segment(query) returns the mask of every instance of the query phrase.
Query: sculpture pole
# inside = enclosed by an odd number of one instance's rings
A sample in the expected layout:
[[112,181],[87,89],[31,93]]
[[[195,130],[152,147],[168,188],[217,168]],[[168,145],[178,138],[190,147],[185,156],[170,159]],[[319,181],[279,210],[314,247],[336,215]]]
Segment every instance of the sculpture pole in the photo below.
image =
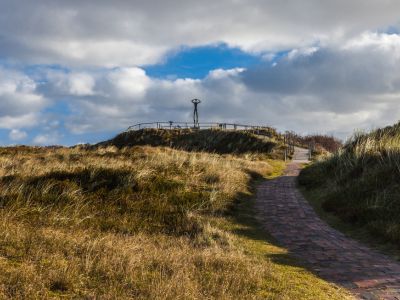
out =
[[199,103],[201,103],[201,100],[197,99],[194,99],[190,101],[194,104],[193,118],[194,124],[194,128],[199,128],[198,113],[198,112],[197,108]]

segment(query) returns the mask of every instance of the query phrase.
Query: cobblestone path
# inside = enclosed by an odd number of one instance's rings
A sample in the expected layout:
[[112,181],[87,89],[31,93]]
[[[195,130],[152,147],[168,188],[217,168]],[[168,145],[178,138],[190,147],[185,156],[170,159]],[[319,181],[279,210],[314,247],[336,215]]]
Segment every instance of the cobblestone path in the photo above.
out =
[[283,246],[302,261],[308,268],[325,280],[335,283],[349,290],[359,299],[400,299],[400,264],[392,259],[369,248],[347,237],[321,220],[301,194],[296,187],[296,180],[302,163],[307,158],[306,151],[296,148],[295,159],[288,166],[283,176],[275,179],[263,182],[258,188],[256,206],[259,220],[265,229]]

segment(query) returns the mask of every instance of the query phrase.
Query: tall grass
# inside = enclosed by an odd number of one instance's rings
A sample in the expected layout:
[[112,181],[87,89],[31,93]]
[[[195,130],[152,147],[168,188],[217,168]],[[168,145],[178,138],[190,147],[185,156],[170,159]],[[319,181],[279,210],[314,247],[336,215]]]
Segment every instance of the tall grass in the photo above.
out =
[[[257,229],[250,223],[238,221],[239,216],[256,221],[251,206],[249,184],[251,180],[281,171],[284,162],[266,161],[262,155],[248,153],[240,156],[194,153],[164,148],[149,147],[80,149],[15,147],[11,148],[0,148],[0,299],[245,299],[343,299],[347,294],[290,262],[285,250],[267,243],[262,232],[256,238],[252,236]],[[285,260],[283,264],[273,261],[280,258]]]
[[345,221],[365,229],[375,235],[400,245],[400,123],[396,125],[373,131],[369,133],[358,133],[353,136],[338,153],[325,160],[311,166],[302,172],[300,178],[300,183],[311,189],[322,189],[326,195],[323,204],[323,208],[334,213]]
[[240,194],[248,194],[248,184],[253,176],[261,176],[273,171],[268,162],[229,156],[224,156],[202,153],[191,153],[164,148],[141,147],[118,149],[111,147],[94,150],[29,148],[19,147],[0,149],[0,298],[36,299],[53,297],[119,299],[127,298],[144,299],[185,299],[218,298],[245,299],[256,298],[266,279],[272,272],[267,261],[254,258],[232,244],[232,235],[208,224],[209,217],[223,214]]

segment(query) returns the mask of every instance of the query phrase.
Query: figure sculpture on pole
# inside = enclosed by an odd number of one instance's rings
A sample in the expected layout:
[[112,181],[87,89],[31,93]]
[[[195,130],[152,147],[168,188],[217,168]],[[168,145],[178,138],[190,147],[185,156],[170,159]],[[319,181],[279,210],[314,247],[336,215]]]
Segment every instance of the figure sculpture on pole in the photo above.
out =
[[193,120],[194,122],[194,128],[199,128],[198,113],[197,107],[200,102],[201,104],[201,100],[198,99],[194,99],[190,101],[194,104]]

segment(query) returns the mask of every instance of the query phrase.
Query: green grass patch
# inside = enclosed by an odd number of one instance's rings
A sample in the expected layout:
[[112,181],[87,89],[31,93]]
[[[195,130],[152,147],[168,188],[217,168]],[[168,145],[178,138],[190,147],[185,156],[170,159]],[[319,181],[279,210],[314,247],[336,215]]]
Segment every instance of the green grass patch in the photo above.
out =
[[314,206],[318,213],[331,224],[353,237],[361,240],[372,246],[388,253],[399,259],[400,243],[400,123],[390,127],[376,130],[366,134],[357,134],[345,144],[344,148],[337,153],[314,163],[303,169],[299,177],[299,182],[306,196]]

